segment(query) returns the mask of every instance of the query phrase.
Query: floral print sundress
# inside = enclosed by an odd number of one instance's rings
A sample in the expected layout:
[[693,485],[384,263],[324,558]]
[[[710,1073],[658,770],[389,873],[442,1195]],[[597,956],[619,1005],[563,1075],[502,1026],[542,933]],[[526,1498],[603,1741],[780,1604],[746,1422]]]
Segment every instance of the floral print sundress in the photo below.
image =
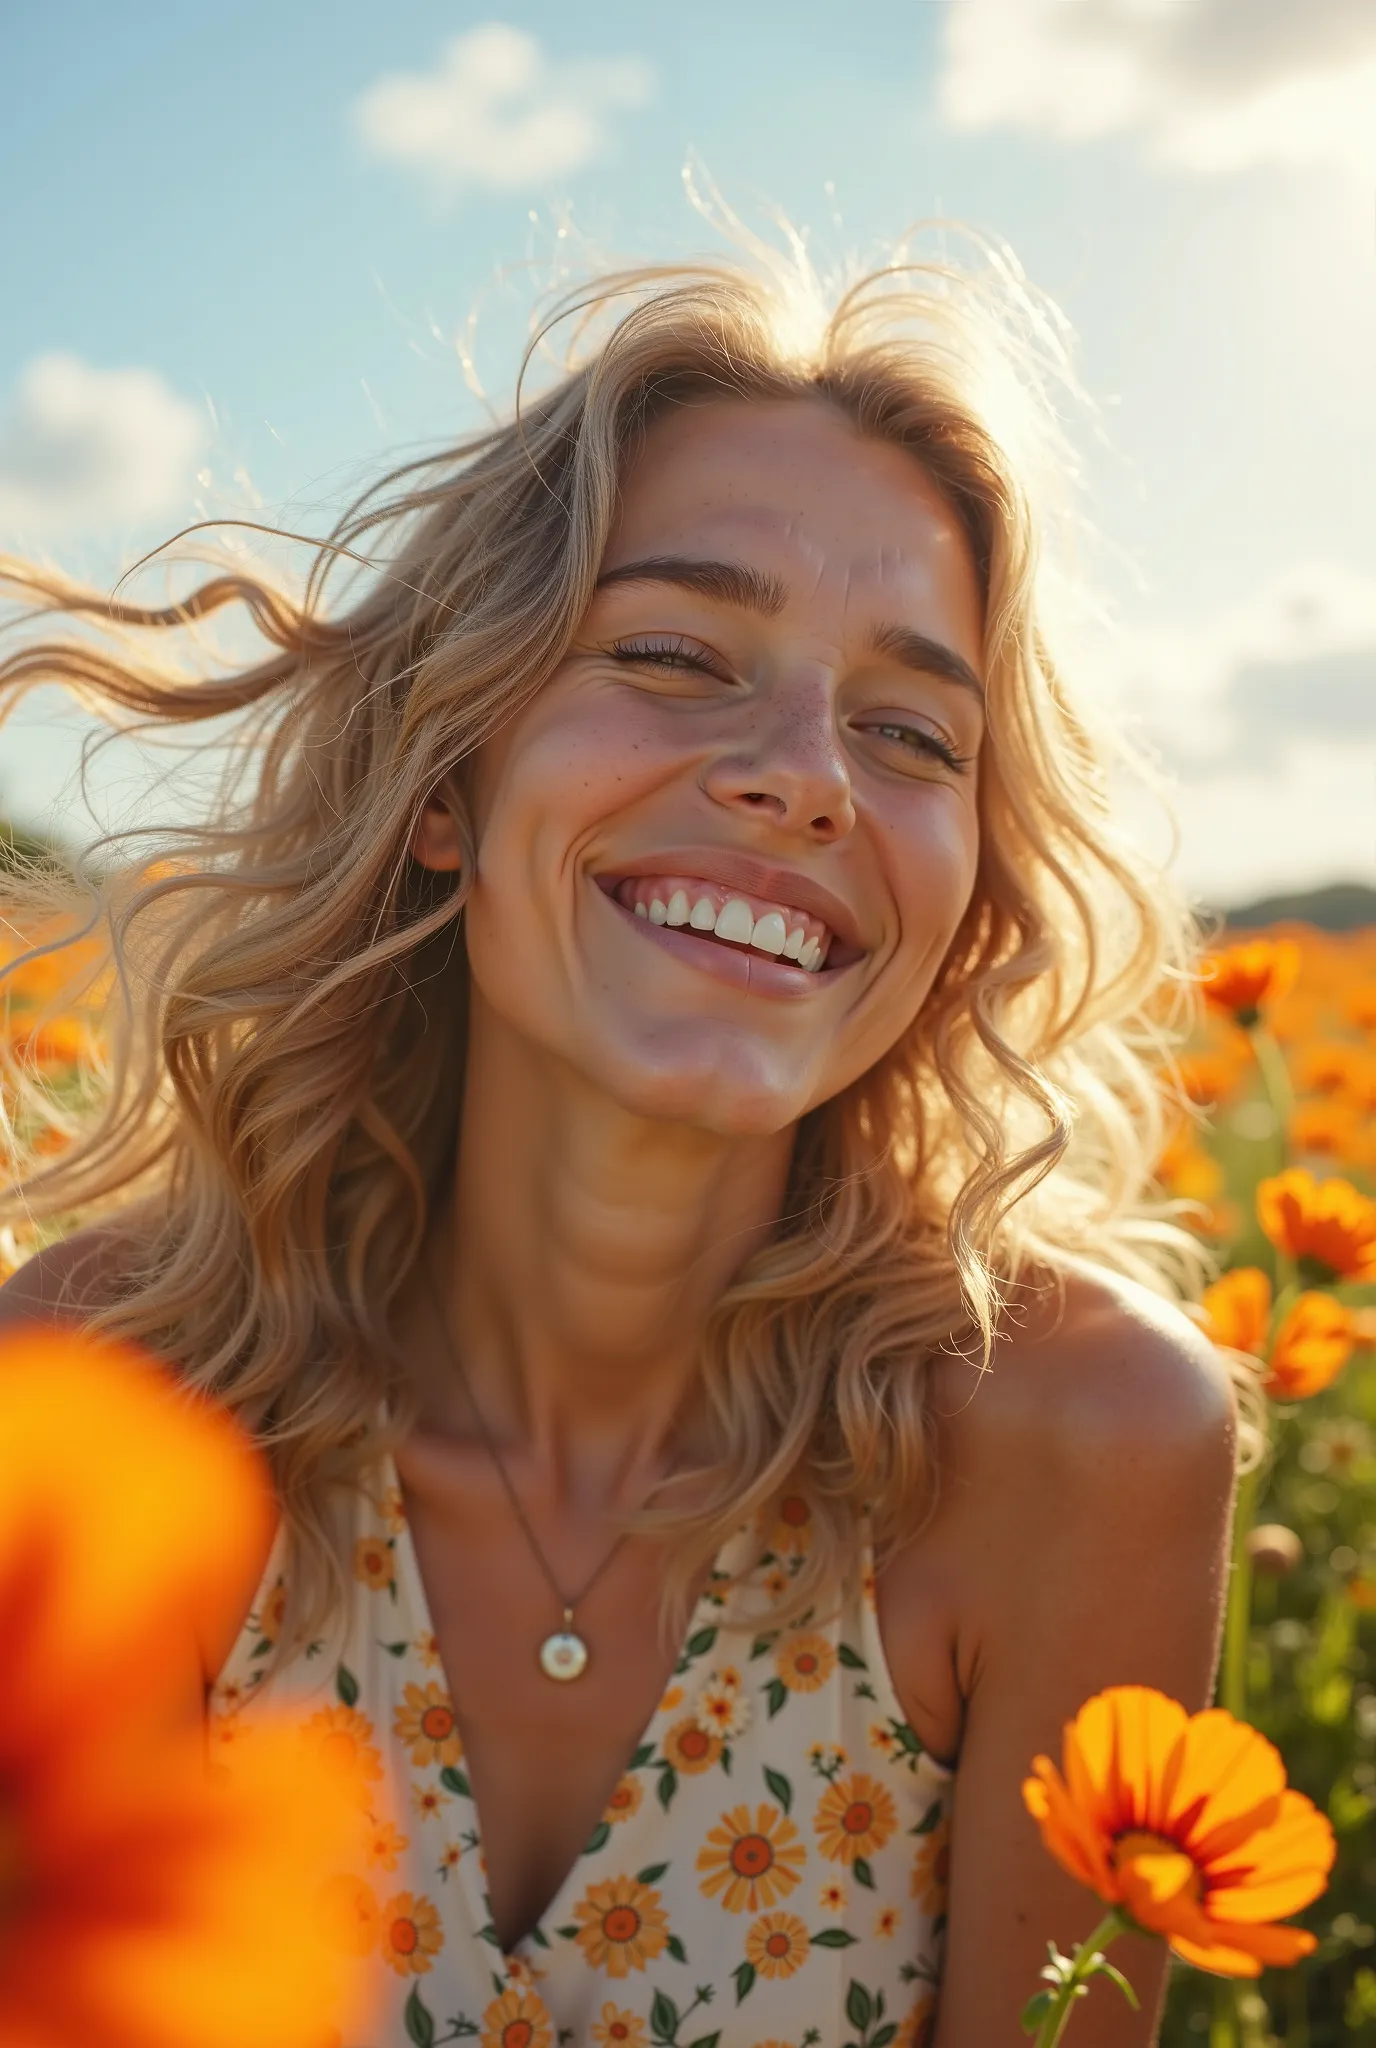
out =
[[[379,1794],[354,1866],[332,1881],[352,1947],[383,1988],[371,2038],[341,2048],[430,2048],[460,2040],[498,2048],[923,2048],[933,2031],[944,1934],[951,1769],[926,1754],[901,1712],[880,1643],[868,1541],[859,1591],[829,1621],[778,1628],[732,1624],[720,1586],[755,1546],[748,1528],[726,1544],[695,1611],[674,1674],[599,1823],[538,1926],[508,1954],[500,1950],[486,1894],[478,1815],[392,1459],[383,1460],[375,1490],[359,1491],[353,1533],[354,1596],[338,1661],[317,1644],[286,1663],[263,1694],[261,1672],[283,1616],[285,1536],[280,1528],[253,1607],[211,1695],[212,1751],[232,1771],[234,1744],[249,1738],[259,1697],[303,1710],[310,1739],[348,1747]],[[755,1612],[780,1595],[811,1541],[807,1502],[791,1496],[745,1586]]]

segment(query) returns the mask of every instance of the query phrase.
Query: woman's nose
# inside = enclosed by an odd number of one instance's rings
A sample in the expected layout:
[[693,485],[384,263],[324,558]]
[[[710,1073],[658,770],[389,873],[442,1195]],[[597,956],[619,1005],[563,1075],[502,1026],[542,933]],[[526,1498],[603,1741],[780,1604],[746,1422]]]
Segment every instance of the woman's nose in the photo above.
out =
[[753,727],[710,763],[700,778],[705,793],[728,808],[767,813],[781,829],[828,842],[844,837],[855,825],[850,773],[836,729],[829,688],[815,686],[782,692],[777,700],[752,707]]

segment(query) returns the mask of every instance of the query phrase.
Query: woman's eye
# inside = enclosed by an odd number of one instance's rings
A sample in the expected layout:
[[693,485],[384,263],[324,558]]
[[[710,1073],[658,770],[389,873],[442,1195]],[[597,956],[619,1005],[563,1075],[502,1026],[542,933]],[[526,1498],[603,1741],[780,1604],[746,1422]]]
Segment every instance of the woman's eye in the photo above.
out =
[[895,741],[917,755],[938,759],[955,772],[963,773],[970,767],[973,756],[960,754],[951,744],[924,727],[894,722],[885,722],[866,728],[883,738]]
[[621,641],[614,644],[609,651],[616,660],[637,666],[658,668],[667,672],[694,672],[720,678],[723,672],[705,650],[690,642],[675,637],[670,639]]

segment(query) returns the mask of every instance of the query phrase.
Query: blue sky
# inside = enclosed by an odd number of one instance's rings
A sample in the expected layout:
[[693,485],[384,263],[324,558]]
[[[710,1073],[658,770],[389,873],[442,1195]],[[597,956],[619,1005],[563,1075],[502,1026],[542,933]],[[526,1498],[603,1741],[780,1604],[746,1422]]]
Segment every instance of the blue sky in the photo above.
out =
[[[777,204],[826,252],[875,251],[914,219],[942,213],[1005,240],[1078,331],[1080,375],[1101,408],[1108,446],[1084,436],[1092,512],[1108,544],[1097,567],[1119,631],[1085,656],[1175,775],[1183,875],[1197,891],[1226,901],[1270,886],[1376,873],[1376,241],[1376,14],[1361,0],[989,0],[828,0],[703,0],[691,10],[633,8],[619,0],[487,10],[426,0],[241,1],[231,10],[133,0],[116,10],[78,3],[9,22],[0,175],[10,196],[0,317],[0,545],[41,550],[108,583],[133,555],[192,517],[262,499],[267,513],[318,529],[393,448],[450,436],[474,421],[452,342],[476,302],[482,375],[495,401],[505,397],[533,288],[565,249],[647,258],[702,251],[712,239],[684,201],[679,172],[690,150],[747,218]],[[0,735],[0,806],[69,820],[80,730],[41,699]],[[108,805],[143,804],[140,761],[129,751],[103,783]]]

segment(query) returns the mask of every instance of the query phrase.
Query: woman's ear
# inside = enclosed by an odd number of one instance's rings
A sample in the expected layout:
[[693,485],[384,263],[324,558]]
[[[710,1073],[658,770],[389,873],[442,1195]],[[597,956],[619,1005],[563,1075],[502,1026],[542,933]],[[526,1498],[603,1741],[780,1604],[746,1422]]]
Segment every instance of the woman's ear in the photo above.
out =
[[460,869],[463,862],[462,837],[451,799],[437,791],[427,800],[410,842],[410,853],[420,864],[433,871],[446,872]]

